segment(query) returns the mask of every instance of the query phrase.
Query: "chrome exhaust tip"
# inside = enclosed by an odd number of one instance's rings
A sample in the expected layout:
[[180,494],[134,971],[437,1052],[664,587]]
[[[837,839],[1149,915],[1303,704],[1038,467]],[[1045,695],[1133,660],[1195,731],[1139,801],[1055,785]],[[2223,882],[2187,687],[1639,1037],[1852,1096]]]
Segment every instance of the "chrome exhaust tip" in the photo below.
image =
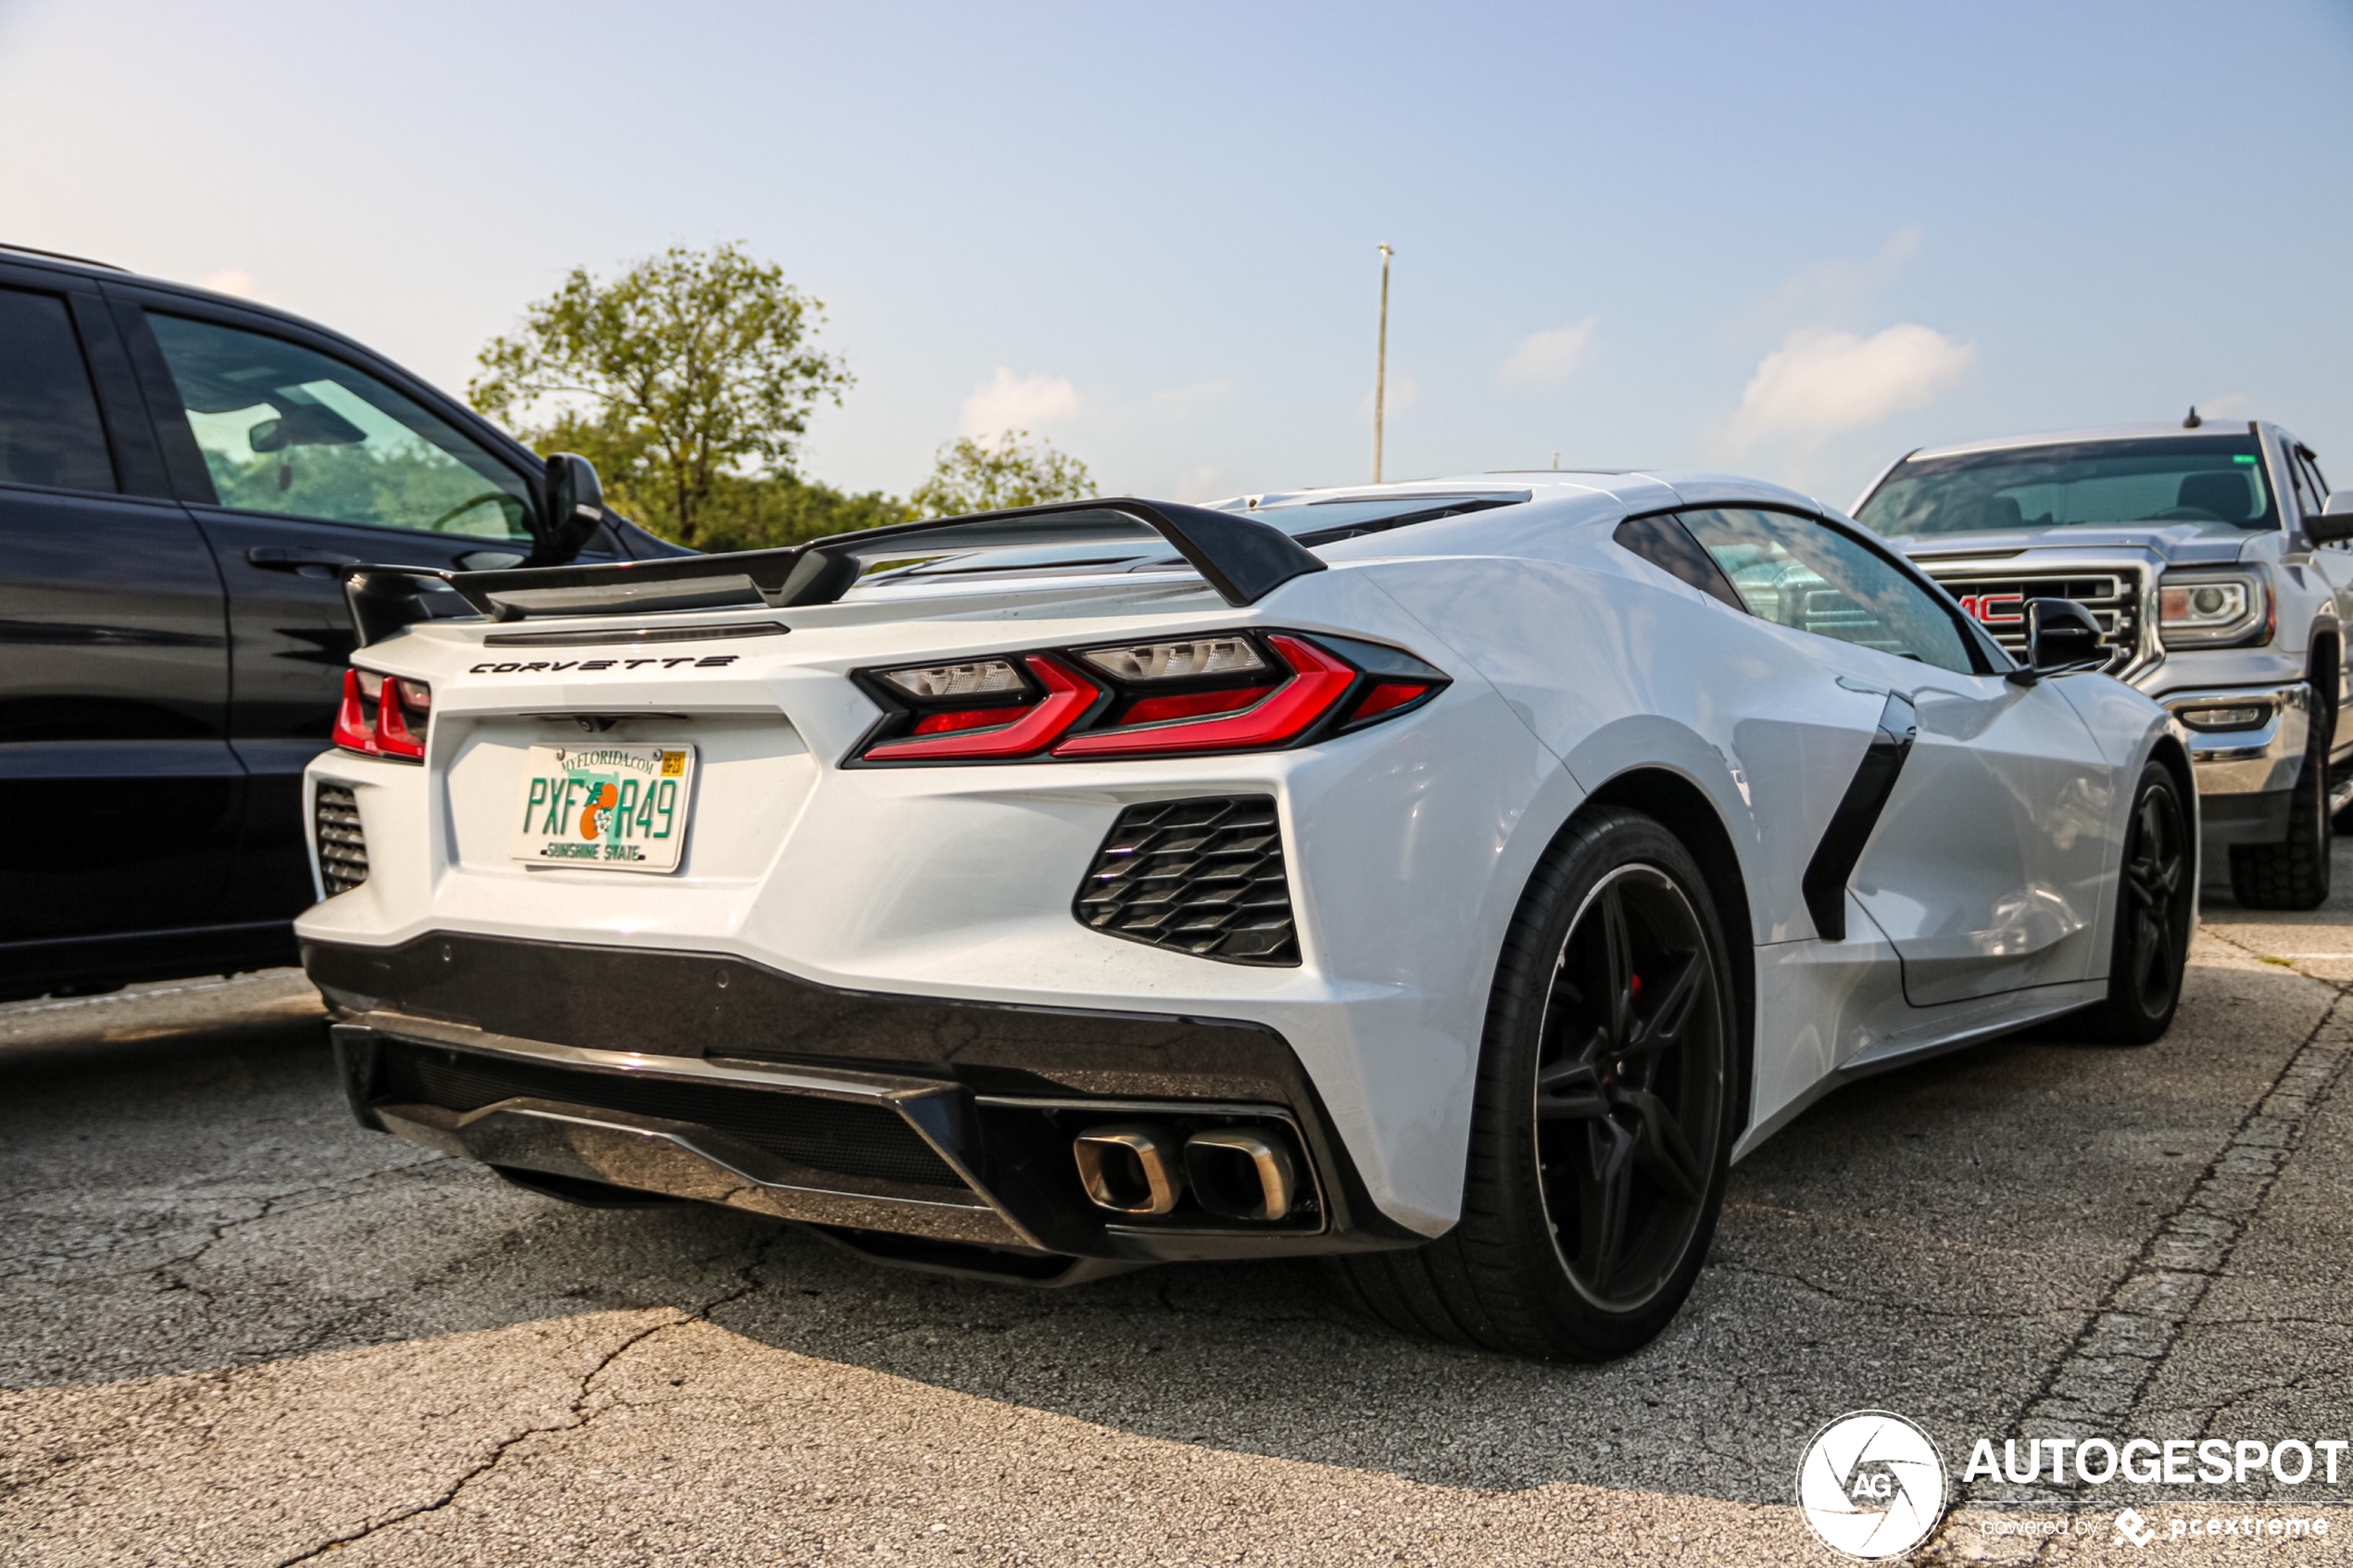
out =
[[1146,1123],[1120,1123],[1088,1129],[1074,1139],[1074,1154],[1086,1195],[1098,1207],[1122,1215],[1164,1216],[1176,1209],[1186,1184],[1175,1135],[1167,1128]]
[[1185,1167],[1197,1200],[1203,1208],[1221,1217],[1247,1221],[1278,1221],[1290,1213],[1297,1198],[1293,1160],[1282,1142],[1245,1128],[1225,1128],[1194,1135],[1184,1147]]

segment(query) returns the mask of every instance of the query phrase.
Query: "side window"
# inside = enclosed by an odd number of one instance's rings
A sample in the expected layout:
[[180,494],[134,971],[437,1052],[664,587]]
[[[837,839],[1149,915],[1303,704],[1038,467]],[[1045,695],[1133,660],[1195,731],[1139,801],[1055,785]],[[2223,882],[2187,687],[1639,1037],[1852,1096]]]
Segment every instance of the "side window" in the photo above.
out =
[[1718,598],[1735,609],[1747,608],[1714,559],[1673,516],[1653,515],[1629,519],[1618,526],[1612,536],[1617,545],[1688,584]]
[[1680,520],[1730,581],[1745,608],[1760,619],[1962,673],[1978,672],[1970,649],[1949,608],[1877,553],[1818,520],[1762,509],[1727,508],[1682,512]]
[[115,491],[117,483],[90,377],[65,301],[56,295],[0,288],[0,482],[86,491]]
[[2323,508],[2328,493],[2326,482],[2318,468],[2316,457],[2306,450],[2299,449],[2292,457],[2301,482],[2309,488],[2314,497],[2309,509],[2316,514]]
[[374,378],[329,357],[275,338],[187,319],[151,313],[149,320],[176,383],[189,424],[222,505],[234,508],[502,541],[526,540],[529,489],[512,470],[422,406]]
[[2309,465],[2300,454],[2291,448],[2286,455],[2291,483],[2301,514],[2308,517],[2318,515],[2322,508],[2324,497],[2314,493],[2314,481]]

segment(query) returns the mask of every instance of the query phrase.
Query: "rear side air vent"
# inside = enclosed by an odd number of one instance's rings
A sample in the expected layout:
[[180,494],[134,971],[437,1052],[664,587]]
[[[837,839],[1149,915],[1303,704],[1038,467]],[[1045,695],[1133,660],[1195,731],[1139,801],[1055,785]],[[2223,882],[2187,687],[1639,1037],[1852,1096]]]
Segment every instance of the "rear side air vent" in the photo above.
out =
[[321,783],[316,791],[314,825],[321,877],[326,896],[331,897],[362,884],[369,875],[368,854],[354,790],[347,785]]
[[1290,966],[1301,962],[1290,897],[1279,824],[1271,796],[1245,796],[1184,799],[1131,807],[1121,812],[1078,893],[1074,910],[1083,923],[1103,934],[1228,962]]

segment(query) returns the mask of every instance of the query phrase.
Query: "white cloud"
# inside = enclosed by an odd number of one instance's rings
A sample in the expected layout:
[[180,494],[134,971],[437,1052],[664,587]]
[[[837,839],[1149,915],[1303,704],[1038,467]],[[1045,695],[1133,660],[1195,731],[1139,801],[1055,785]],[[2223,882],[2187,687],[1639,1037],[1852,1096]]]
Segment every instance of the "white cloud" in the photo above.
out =
[[232,269],[210,273],[198,280],[198,286],[220,293],[230,295],[266,303],[266,297],[252,275],[241,270]]
[[1036,431],[1051,421],[1071,418],[1079,411],[1080,398],[1068,379],[1046,375],[1016,376],[1009,368],[998,367],[991,379],[975,389],[963,403],[962,426],[963,434],[990,438],[1011,429]]
[[1730,431],[1736,446],[1776,436],[1815,439],[1869,425],[1890,414],[1926,405],[1961,374],[1974,359],[1975,348],[1919,323],[1899,323],[1866,338],[1843,330],[1816,327],[1790,332],[1780,347],[1765,356],[1745,388]]
[[1874,257],[1862,260],[1847,257],[1831,257],[1800,270],[1743,313],[1738,331],[1770,332],[1796,322],[1834,323],[1846,320],[1867,308],[1872,297],[1894,281],[1920,247],[1923,231],[1917,225],[1895,232]]
[[1504,364],[1501,376],[1507,382],[1533,387],[1554,386],[1573,373],[1584,359],[1598,319],[1589,316],[1581,320],[1563,327],[1539,332],[1526,338]]

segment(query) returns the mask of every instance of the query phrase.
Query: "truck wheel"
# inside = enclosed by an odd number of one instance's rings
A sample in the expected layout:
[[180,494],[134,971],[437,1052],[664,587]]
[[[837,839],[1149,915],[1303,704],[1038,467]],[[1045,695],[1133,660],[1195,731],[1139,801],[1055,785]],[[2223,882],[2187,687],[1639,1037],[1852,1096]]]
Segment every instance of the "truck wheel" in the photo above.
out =
[[1502,953],[1485,1026],[1462,1217],[1449,1235],[1415,1250],[1353,1255],[1340,1261],[1344,1282],[1364,1307],[1394,1327],[1523,1356],[1594,1361],[1620,1355],[1654,1338],[1675,1315],[1698,1273],[1716,1223],[1740,1116],[1740,1025],[1723,933],[1698,867],[1678,840],[1649,816],[1611,808],[1580,821],[1551,849],[1523,897]]
[[2162,764],[2153,761],[2145,766],[2138,784],[2120,867],[2120,891],[2106,1001],[2078,1016],[2080,1037],[2125,1045],[2146,1045],[2166,1034],[2178,1006],[2193,921],[2192,847],[2177,782]]
[[2254,909],[2310,909],[2327,900],[2331,883],[2332,824],[2328,798],[2329,742],[2333,718],[2324,693],[2312,692],[2307,749],[2291,800],[2288,829],[2284,841],[2275,845],[2233,846],[2230,851],[2231,885],[2240,905]]

